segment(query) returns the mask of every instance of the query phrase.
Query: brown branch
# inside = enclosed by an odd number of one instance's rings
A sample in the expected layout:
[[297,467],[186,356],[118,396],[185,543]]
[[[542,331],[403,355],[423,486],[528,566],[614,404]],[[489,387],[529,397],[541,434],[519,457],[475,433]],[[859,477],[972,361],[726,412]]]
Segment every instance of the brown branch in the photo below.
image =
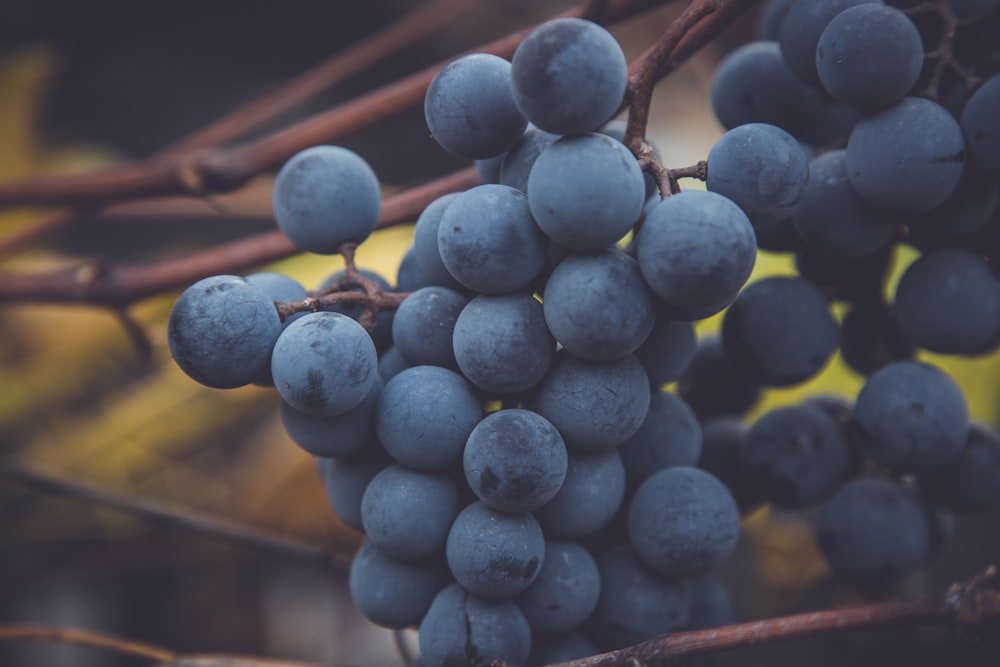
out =
[[[201,148],[174,156],[155,158],[146,162],[119,165],[81,174],[28,179],[0,185],[0,207],[20,205],[92,205],[153,196],[186,195],[204,196],[211,193],[232,191],[260,172],[276,169],[295,153],[311,146],[334,142],[383,122],[419,105],[433,76],[446,63],[439,63],[258,140],[229,148]],[[608,0],[603,19],[611,22],[624,18],[665,0]],[[509,57],[531,27],[482,46],[475,51]],[[581,6],[559,16],[577,16],[582,10]]]
[[725,29],[748,8],[755,0],[693,0],[670,25],[658,41],[630,66],[630,75],[626,95],[629,114],[625,143],[640,159],[648,159],[652,153],[645,139],[653,90],[657,82],[675,69],[685,59],[696,52]]
[[[76,268],[43,273],[0,273],[0,302],[22,302],[81,303],[122,307],[151,296],[173,289],[184,287],[206,276],[242,272],[246,269],[287,257],[300,252],[280,231],[271,231],[188,254],[184,256],[141,265],[115,265],[99,262],[91,262]],[[386,227],[414,220],[428,203],[445,194],[470,188],[480,182],[474,168],[467,168],[442,178],[392,195],[384,199],[379,227]]]
[[103,488],[90,484],[42,472],[19,464],[7,462],[0,464],[0,477],[4,477],[44,493],[71,496],[132,514],[152,523],[181,527],[217,539],[282,556],[289,556],[325,564],[345,573],[354,545],[338,544],[331,549],[272,534],[256,528],[213,517],[185,508],[135,495]]
[[903,601],[896,601],[789,616],[698,631],[674,633],[623,649],[561,664],[557,667],[628,667],[636,665],[663,664],[671,660],[703,655],[792,639],[857,629],[894,625],[931,624],[974,627],[1000,619],[1000,590],[996,567],[992,566],[983,573],[966,582],[954,585],[942,596]]
[[88,630],[24,624],[0,626],[0,641],[35,641],[82,646],[156,662],[159,667],[321,667],[316,663],[242,656],[217,654],[181,654],[171,650]]

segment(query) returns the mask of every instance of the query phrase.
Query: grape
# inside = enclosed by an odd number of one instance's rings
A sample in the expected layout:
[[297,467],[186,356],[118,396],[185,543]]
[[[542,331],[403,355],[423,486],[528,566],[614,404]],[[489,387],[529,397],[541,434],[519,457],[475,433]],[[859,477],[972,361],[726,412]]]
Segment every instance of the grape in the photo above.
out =
[[763,502],[763,490],[756,484],[759,480],[750,474],[743,459],[745,448],[748,428],[740,418],[729,416],[717,416],[704,421],[702,425],[703,440],[701,454],[697,467],[711,474],[722,482],[729,489],[742,513],[748,511]]
[[719,122],[728,130],[747,123],[766,123],[780,127],[796,138],[813,145],[828,145],[847,135],[859,117],[858,112],[842,104],[835,103],[820,91],[806,84],[793,74],[782,58],[779,45],[774,41],[759,41],[745,44],[728,53],[721,61],[712,81],[710,96],[712,108]]
[[406,369],[412,367],[402,356],[395,347],[391,347],[380,355],[378,366],[378,373],[383,382],[386,383],[396,375]]
[[889,106],[899,101],[917,81],[924,62],[924,49],[919,31],[903,12],[895,8],[879,4],[863,4],[846,9],[834,17],[823,30],[818,42],[815,56],[817,73],[825,89],[836,98],[861,109],[872,111]]
[[695,576],[707,573],[732,552],[739,537],[739,513],[735,500],[724,484],[707,472],[696,468],[678,466],[660,470],[645,480],[635,492],[628,509],[628,535],[637,555],[649,567],[667,577]]
[[816,70],[816,58],[817,46],[823,31],[832,19],[847,8],[875,1],[881,4],[881,0],[792,0],[778,30],[778,39],[783,57],[789,68],[806,83],[814,84],[818,82],[818,74]]
[[562,261],[551,274],[545,286],[543,307],[546,324],[558,342],[572,354],[593,361],[610,361],[628,356],[643,343],[651,331],[655,320],[655,307],[653,298],[645,284],[636,261],[621,251],[609,249],[571,256]]
[[170,312],[167,330],[168,343],[173,360],[190,377],[200,383],[215,388],[233,388],[252,383],[266,368],[275,342],[282,330],[282,325],[272,300],[258,287],[237,276],[221,275],[202,279],[184,290]]
[[546,131],[564,135],[582,134],[596,130],[615,113],[623,98],[627,82],[627,65],[624,54],[614,37],[602,27],[592,22],[576,18],[561,18],[544,23],[529,34],[516,49],[512,61],[512,89],[518,108],[533,124]]
[[[413,248],[412,247],[403,254],[397,273],[396,285],[399,292],[412,292],[423,287],[431,286],[436,282],[428,276],[418,262]],[[458,286],[456,280],[454,285]]]
[[692,409],[677,394],[657,390],[652,393],[648,414],[639,430],[619,447],[630,484],[636,485],[658,470],[673,466],[694,466],[700,457],[702,442],[702,434],[700,425]]
[[474,165],[481,182],[485,184],[491,183],[494,184],[500,183],[500,177],[501,169],[506,153],[501,153],[492,157],[474,161]]
[[737,371],[724,348],[720,336],[710,336],[700,340],[694,359],[689,367],[678,381],[678,393],[702,420],[721,415],[739,415],[750,409],[759,398],[761,388],[758,382]]
[[445,545],[452,520],[458,515],[460,499],[456,486],[448,476],[411,470],[398,465],[390,465],[375,476],[368,485],[362,498],[361,513],[362,523],[370,541],[392,557],[408,560],[425,558],[438,554]]
[[[392,345],[392,322],[394,315],[393,311],[386,310],[376,313],[374,327],[369,332],[379,353]],[[335,303],[326,307],[325,310],[345,315],[357,321],[365,311],[364,306],[356,303]],[[366,269],[360,269],[359,273],[365,278],[374,282],[383,292],[388,293],[394,291],[386,279],[376,272]],[[327,276],[321,284],[318,291],[323,292],[336,286],[348,276],[345,270],[339,270]],[[344,287],[339,290],[349,290],[363,295],[366,291],[361,287]]]
[[984,261],[978,256],[962,250],[948,249],[926,253],[908,267],[898,282],[892,307],[902,331],[914,344],[934,352],[945,354],[981,354],[996,346],[1000,335],[1000,284]]
[[673,320],[661,313],[657,316],[652,330],[644,342],[635,352],[635,356],[646,371],[652,387],[656,388],[666,383],[676,381],[692,363],[697,347],[697,343],[693,325],[687,322]]
[[362,243],[376,227],[381,210],[381,194],[378,180],[368,163],[350,150],[336,146],[316,146],[297,153],[279,170],[274,185],[272,203],[277,226],[295,245],[306,251],[321,254],[335,254],[343,243]]
[[375,438],[374,418],[376,405],[383,388],[382,378],[376,378],[369,392],[359,405],[349,411],[333,416],[316,416],[300,412],[286,402],[281,403],[281,418],[282,424],[292,441],[314,456],[336,458],[349,457],[357,453]]
[[[614,139],[625,145],[627,130],[627,122],[620,120],[611,120],[596,131]],[[644,171],[643,174],[646,188],[645,193],[648,201],[656,195],[655,200],[659,200],[659,190],[654,176],[649,172]],[[645,141],[649,148],[656,157],[658,159],[662,160],[662,155],[657,145],[647,137]]]
[[453,331],[459,314],[469,301],[455,290],[431,285],[412,292],[397,308],[392,325],[393,340],[402,357],[411,365],[433,365],[451,368],[457,368],[452,343]]
[[532,167],[540,154],[561,136],[533,127],[529,127],[524,134],[505,154],[501,168],[500,178],[499,182],[527,194],[528,179]]
[[954,380],[936,367],[917,361],[903,361],[889,364],[870,377],[858,393],[854,412],[859,424],[870,437],[866,442],[869,447],[868,455],[875,461],[898,471],[917,472],[927,471],[945,464],[956,457],[967,437],[969,426],[968,408],[961,390]]
[[538,667],[576,660],[594,655],[600,652],[584,631],[576,631],[567,634],[533,637],[532,652],[527,665]]
[[851,184],[862,198],[873,206],[891,213],[916,213],[928,210],[944,202],[958,185],[965,163],[965,148],[961,129],[955,119],[945,108],[930,100],[922,98],[906,97],[895,105],[859,121],[851,133],[846,152],[848,173]]
[[601,593],[598,604],[591,621],[593,636],[602,650],[612,650],[632,645],[682,628],[689,622],[691,607],[691,592],[687,581],[680,579],[664,579],[655,574],[637,559],[632,549],[626,546],[616,546],[606,550],[597,559],[601,582]]
[[509,513],[530,512],[544,505],[557,493],[566,476],[567,456],[565,445],[558,431],[543,417],[527,410],[519,409],[505,409],[485,417],[472,431],[464,448],[463,461],[466,480],[479,499],[490,508]]
[[824,296],[815,286],[800,278],[772,277],[755,282],[743,290],[726,313],[722,328],[722,339],[728,358],[742,371],[765,386],[788,386],[802,382],[817,373],[828,361],[837,347],[839,332]]
[[504,185],[482,185],[461,193],[444,211],[438,229],[438,247],[441,259],[450,274],[464,286],[481,293],[498,294],[513,291],[527,286],[543,267],[547,250],[546,238],[532,218],[526,195],[520,191]]
[[1000,180],[1000,113],[1000,76],[995,76],[988,80],[970,97],[961,114],[961,127],[965,137],[971,158],[976,165],[995,180]]
[[461,285],[450,273],[441,258],[438,242],[438,231],[444,212],[458,197],[460,193],[449,193],[438,198],[425,207],[417,219],[414,228],[413,244],[412,251],[414,259],[423,274],[431,284],[447,287],[451,289],[461,289]]
[[637,238],[639,268],[647,282],[658,296],[671,304],[682,308],[699,309],[719,305],[718,311],[733,299],[750,274],[756,260],[756,240],[754,230],[745,214],[730,200],[715,193],[690,190],[670,197],[658,204],[647,216]]
[[776,408],[766,413],[756,420],[747,432],[740,459],[744,471],[755,478],[754,486],[762,490],[764,499],[782,509],[803,509],[826,499],[837,489],[847,476],[850,457],[847,440],[834,419],[820,409],[812,406],[801,405]]
[[545,325],[542,307],[533,297],[523,292],[505,295],[493,296],[482,295],[475,298],[460,312],[454,327],[453,348],[459,369],[475,385],[487,391],[499,394],[516,394],[533,387],[546,375],[555,360],[555,342]]
[[603,134],[588,134],[559,139],[543,151],[534,162],[528,180],[527,194],[531,213],[544,233],[558,243],[575,250],[597,250],[614,243],[624,236],[639,219],[645,199],[645,184],[643,174],[634,156],[619,142]]
[[534,512],[547,538],[559,540],[575,539],[594,534],[606,526],[621,506],[625,494],[626,474],[618,449],[613,448],[603,452],[569,454],[565,479],[560,489],[550,501]]
[[373,342],[367,331],[355,321],[343,315],[329,312],[318,312],[309,314],[288,326],[281,334],[274,345],[271,364],[274,383],[282,399],[298,411],[315,416],[332,416],[344,413],[360,404],[368,394],[377,377],[377,356]]
[[596,362],[580,359],[563,350],[558,353],[553,368],[538,387],[533,402],[533,409],[546,418],[559,430],[571,450],[590,451],[605,449],[619,445],[638,431],[647,414],[650,400],[650,390],[647,375],[632,355],[610,362]]
[[728,591],[723,583],[716,577],[709,574],[690,579],[689,583],[691,594],[691,608],[690,617],[685,629],[690,631],[707,629],[729,625],[733,622],[732,602]]
[[893,313],[881,302],[871,303],[862,301],[851,308],[844,317],[841,326],[841,337],[840,348],[843,361],[858,373],[867,376],[875,372],[889,361],[913,359],[915,351],[914,345],[902,332],[898,322]]
[[[956,189],[944,203],[924,213],[907,218],[908,236],[906,242],[922,250],[932,250],[962,244],[976,232],[989,229],[988,225],[1000,205],[1000,184],[986,176],[973,164],[968,164]],[[974,251],[978,248],[968,247]]]
[[364,492],[368,484],[375,475],[392,463],[391,459],[376,442],[351,459],[340,459],[316,458],[315,460],[327,497],[328,503],[338,518],[346,525],[360,533],[364,530],[361,520],[361,505]]
[[764,123],[746,123],[727,131],[713,146],[708,155],[708,170],[707,189],[731,199],[755,224],[767,224],[787,216],[801,197],[809,176],[808,160],[801,146],[792,135],[777,126]]
[[459,374],[444,368],[429,366],[415,366],[402,371],[388,382],[378,402],[374,422],[379,438],[387,452],[397,461],[410,468],[426,471],[442,471],[459,461],[468,436],[479,422],[482,415],[480,403],[471,386]]
[[458,156],[470,159],[485,159],[503,153],[519,139],[528,124],[517,108],[511,89],[511,64],[499,56],[482,53],[476,53],[463,56],[449,63],[435,75],[428,88],[424,101],[425,118],[433,138],[446,150]]
[[545,560],[535,581],[524,591],[517,596],[515,600],[535,633],[554,634],[568,632],[580,626],[590,616],[597,604],[601,587],[600,577],[596,563],[587,550],[575,543],[545,542]]
[[522,613],[512,601],[486,599],[469,593],[456,584],[452,584],[439,591],[419,626],[420,664],[424,667],[485,667],[498,663],[521,665],[527,660],[531,647],[531,630]]
[[778,36],[781,24],[783,21],[793,0],[767,0],[762,9],[760,14],[758,26],[758,32],[763,39],[768,40],[776,40]]
[[[288,303],[304,300],[308,295],[306,289],[296,280],[284,274],[273,272],[258,272],[245,276],[245,280],[249,283],[257,286],[273,301],[280,301]],[[289,315],[282,324],[285,326],[305,315],[305,311]]]
[[929,526],[926,514],[917,497],[910,489],[889,481],[876,479],[859,479],[843,487],[821,511],[817,528],[820,549],[836,575],[852,582],[868,587],[884,587],[897,582],[912,572],[923,563],[929,551],[930,541]]
[[932,470],[920,477],[920,487],[927,497],[939,505],[962,515],[977,515],[991,511],[1000,506],[1000,436],[995,429],[981,424],[972,423],[968,436],[959,454],[946,465]]
[[349,587],[352,600],[365,617],[375,623],[384,627],[400,629],[419,625],[435,597],[449,582],[448,572],[444,563],[436,559],[404,561],[390,557],[369,541],[365,541],[352,560],[349,571]]
[[528,588],[537,577],[545,557],[545,544],[541,528],[530,514],[509,514],[492,510],[481,502],[475,502],[461,511],[455,519],[447,536],[446,554],[449,567],[456,581],[469,592],[489,598],[505,598],[513,596]]
[[801,198],[792,213],[795,228],[805,247],[819,254],[842,258],[854,258],[870,254],[886,244],[894,232],[897,220],[872,208],[853,189],[847,175],[846,150],[832,150],[809,161],[809,179]]

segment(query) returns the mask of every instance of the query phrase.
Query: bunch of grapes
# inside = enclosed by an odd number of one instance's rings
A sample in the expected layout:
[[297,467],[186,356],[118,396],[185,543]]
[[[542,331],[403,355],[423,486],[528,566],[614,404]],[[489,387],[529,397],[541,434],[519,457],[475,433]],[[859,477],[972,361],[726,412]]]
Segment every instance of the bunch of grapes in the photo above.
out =
[[[616,120],[629,81],[625,56],[608,31],[583,19],[556,19],[531,32],[509,61],[486,53],[463,56],[439,71],[427,91],[424,110],[431,135],[448,152],[476,162],[483,185],[436,199],[420,215],[394,291],[381,276],[355,268],[352,251],[373,232],[381,210],[378,179],[362,158],[343,148],[322,145],[297,154],[279,171],[273,193],[278,227],[305,252],[344,255],[348,265],[311,294],[290,277],[273,274],[209,277],[184,291],[170,315],[169,340],[174,359],[193,379],[216,388],[272,383],[282,400],[282,420],[292,440],[317,457],[331,504],[343,521],[367,536],[349,571],[352,597],[365,616],[386,628],[418,628],[422,665],[548,664],[627,646],[664,633],[728,623],[728,598],[711,571],[734,550],[742,513],[763,504],[794,511],[820,507],[817,540],[835,575],[869,590],[885,590],[926,564],[939,540],[942,513],[981,513],[1000,505],[1000,435],[972,421],[961,389],[943,370],[914,359],[917,350],[979,356],[1000,346],[1000,77],[995,75],[1000,2],[958,2],[906,10],[863,0],[780,0],[767,6],[760,40],[735,50],[722,61],[712,87],[712,108],[727,131],[708,153],[706,188],[676,191],[653,146]],[[744,420],[764,388],[798,385],[823,369],[838,348],[847,364],[869,377],[853,402],[821,395]],[[759,249],[794,253],[800,275],[765,279],[747,285]],[[922,251],[887,300],[885,281],[897,245],[906,243]],[[721,334],[696,339],[692,322],[723,312]],[[952,27],[934,38],[927,15]],[[847,304],[841,322],[831,312],[833,302]]]

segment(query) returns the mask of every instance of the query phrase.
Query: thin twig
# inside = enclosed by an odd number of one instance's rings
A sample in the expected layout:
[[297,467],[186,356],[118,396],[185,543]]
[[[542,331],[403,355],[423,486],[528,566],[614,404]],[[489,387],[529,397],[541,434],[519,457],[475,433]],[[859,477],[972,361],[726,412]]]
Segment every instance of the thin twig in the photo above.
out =
[[[446,17],[449,21],[473,7],[469,0],[436,0],[415,10],[383,29],[336,54],[291,80],[286,84],[240,108],[157,154],[158,159],[177,157],[193,149],[230,142],[275,119],[334,85],[414,43],[441,25]],[[51,212],[34,223],[0,240],[0,257],[25,245],[48,235],[87,215],[100,213],[81,206]]]
[[977,627],[988,621],[1000,620],[1000,593],[996,568],[992,566],[983,573],[966,582],[953,585],[944,595],[905,601],[896,601],[788,616],[697,631],[675,633],[620,650],[564,663],[557,667],[625,667],[629,665],[662,664],[682,656],[686,658],[802,637],[891,625],[929,624]]
[[43,472],[15,463],[0,463],[0,477],[7,478],[42,492],[79,498],[97,504],[115,508],[154,523],[177,526],[214,538],[283,556],[289,556],[326,564],[339,571],[345,571],[353,545],[339,544],[333,549],[306,543],[293,539],[268,533],[257,528],[210,516],[185,508],[135,495],[117,491]]
[[8,625],[0,627],[0,641],[35,641],[84,646],[162,663],[167,663],[177,660],[178,654],[171,650],[88,630],[37,625]]
[[[280,231],[271,231],[173,258],[147,264],[119,265],[101,262],[90,262],[79,267],[42,273],[0,273],[0,302],[26,302],[77,303],[108,305],[120,308],[145,298],[173,289],[184,287],[206,276],[231,273],[240,273],[249,268],[284,258],[300,252]],[[389,196],[384,199],[378,227],[386,227],[414,220],[427,204],[447,193],[465,190],[479,183],[475,168],[467,168],[442,178]]]
[[[275,169],[298,152],[314,145],[330,143],[379,124],[420,105],[431,79],[445,63],[439,63],[255,141],[227,148],[200,148],[167,159],[163,158],[132,164],[123,164],[80,174],[25,179],[0,186],[0,207],[23,205],[92,205],[154,196],[185,195],[205,196],[212,193],[232,191],[259,173]],[[666,0],[609,0],[603,18],[609,22],[622,19]],[[535,27],[532,26],[480,47],[475,51],[510,57],[519,42]],[[581,6],[559,16],[576,16],[583,10]]]

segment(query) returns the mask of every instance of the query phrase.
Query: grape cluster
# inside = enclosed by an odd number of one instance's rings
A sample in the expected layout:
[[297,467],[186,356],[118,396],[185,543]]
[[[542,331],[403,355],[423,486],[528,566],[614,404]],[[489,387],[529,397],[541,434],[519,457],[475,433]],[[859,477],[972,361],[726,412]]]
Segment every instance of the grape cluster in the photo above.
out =
[[[328,145],[303,151],[282,167],[274,187],[277,226],[304,251],[347,256],[349,266],[310,295],[295,280],[274,274],[209,277],[184,291],[171,313],[168,338],[176,362],[195,380],[217,388],[273,383],[282,400],[282,420],[292,440],[316,456],[331,505],[344,522],[367,536],[350,569],[351,597],[369,619],[388,628],[418,628],[422,665],[547,664],[626,646],[667,632],[725,624],[729,599],[711,572],[735,549],[742,513],[764,503],[792,511],[819,507],[817,541],[836,576],[870,589],[889,587],[927,562],[937,544],[943,512],[978,513],[1000,506],[1000,434],[970,420],[964,395],[945,371],[915,358],[916,351],[977,356],[1000,346],[1000,162],[1000,78],[988,69],[996,47],[981,47],[994,33],[948,36],[947,63],[926,59],[925,29],[899,8],[861,0],[778,0],[767,5],[760,40],[733,51],[720,65],[711,92],[714,111],[727,131],[709,152],[706,189],[663,194],[626,145],[625,124],[609,120],[620,108],[628,81],[625,57],[612,35],[581,18],[548,21],[526,37],[510,62],[488,54],[464,55],[441,70],[428,88],[424,109],[430,134],[445,150],[476,163],[483,185],[436,199],[421,212],[397,279],[398,300],[379,302],[393,290],[382,277],[353,268],[352,252],[374,229],[380,212],[379,181],[360,156]],[[823,396],[768,411],[749,423],[742,418],[766,388],[795,386],[822,371],[838,349],[848,364],[868,378],[854,402]],[[767,278],[747,285],[759,249],[794,253],[800,275]],[[895,251],[904,242],[922,251],[886,301],[884,285]],[[989,13],[996,28],[1000,3],[957,3],[948,11]],[[696,339],[693,322],[721,313],[721,332]]]

